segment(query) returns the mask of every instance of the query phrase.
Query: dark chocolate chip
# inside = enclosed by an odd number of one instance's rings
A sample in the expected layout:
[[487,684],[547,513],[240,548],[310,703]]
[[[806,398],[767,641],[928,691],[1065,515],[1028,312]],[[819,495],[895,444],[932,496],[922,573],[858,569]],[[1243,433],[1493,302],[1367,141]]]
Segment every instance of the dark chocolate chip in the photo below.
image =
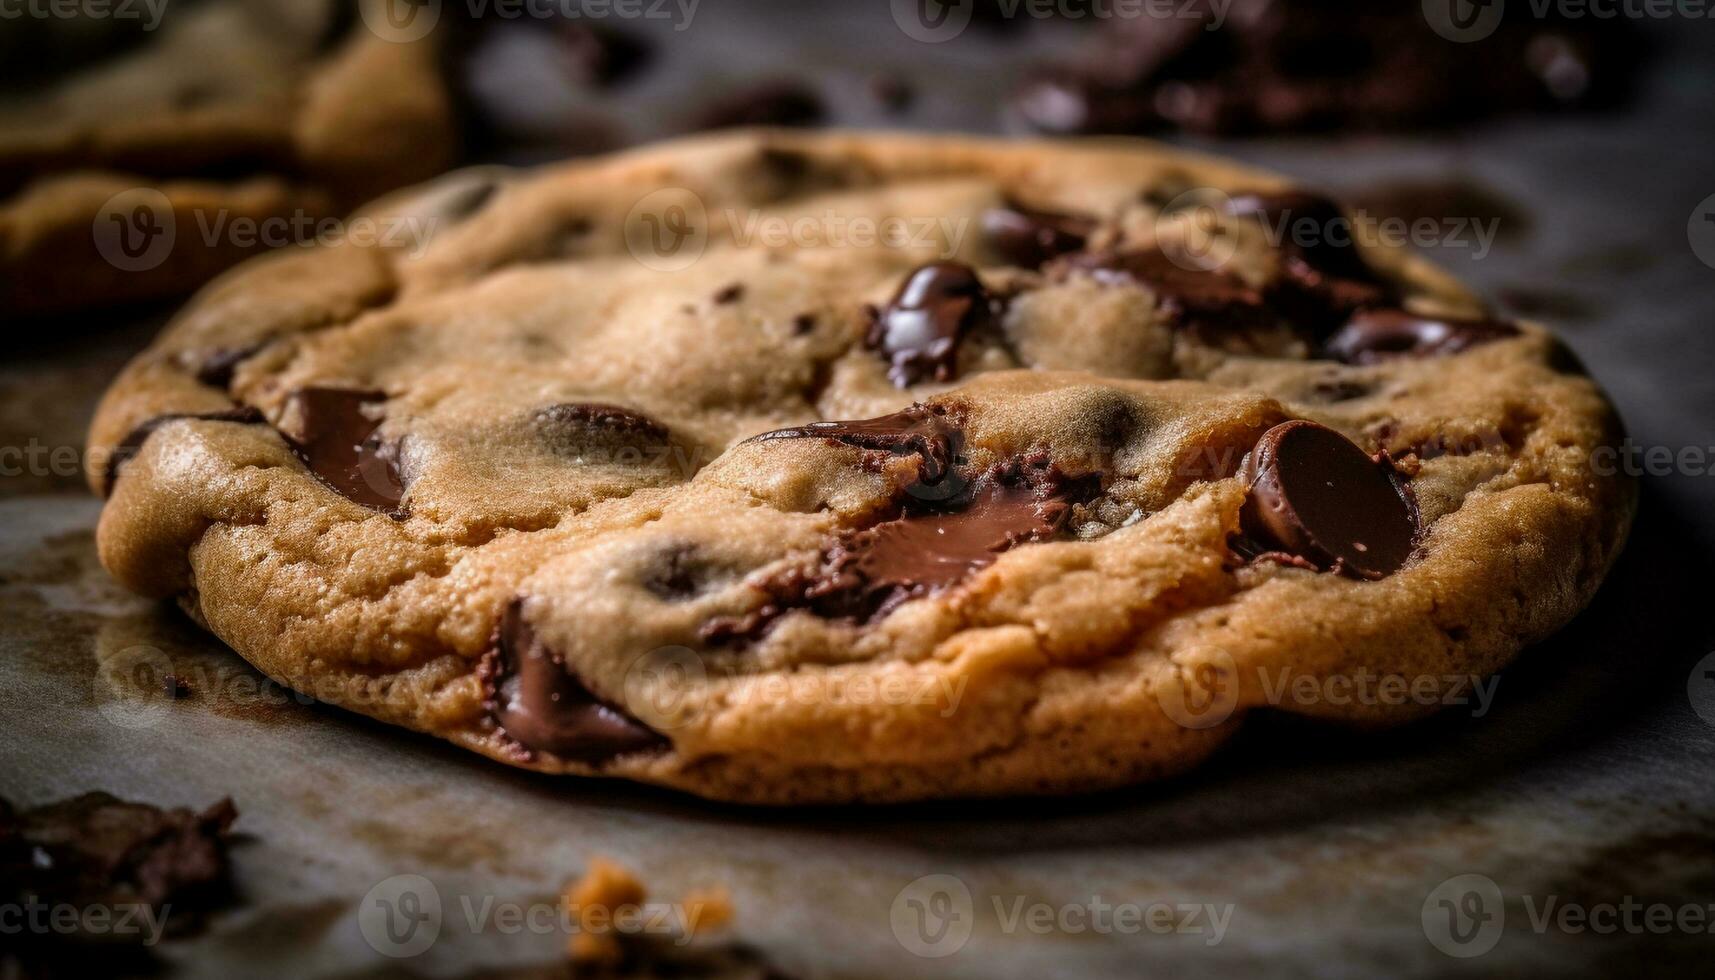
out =
[[974,330],[994,324],[997,302],[970,267],[957,262],[935,262],[912,271],[888,305],[875,313],[866,340],[868,346],[884,355],[890,363],[888,375],[896,386],[903,388],[927,379],[946,381],[954,377],[960,342]]
[[1482,344],[1518,336],[1519,329],[1510,323],[1492,320],[1424,317],[1395,309],[1361,310],[1327,341],[1324,349],[1327,356],[1346,363],[1366,364],[1398,358],[1422,358],[1452,355]]
[[243,361],[253,356],[265,347],[269,341],[263,340],[238,347],[217,347],[206,352],[196,369],[195,376],[200,383],[223,390],[229,388],[236,369]]
[[691,129],[702,130],[758,126],[809,127],[822,123],[825,113],[822,100],[813,89],[804,84],[787,80],[774,80],[759,83],[724,94],[702,107],[692,120]]
[[1282,259],[1282,279],[1270,287],[1267,298],[1289,319],[1319,336],[1336,327],[1358,309],[1396,302],[1399,294],[1368,265],[1355,241],[1352,226],[1336,201],[1304,191],[1285,192],[1239,194],[1230,199],[1228,209],[1233,216],[1253,218],[1265,226]]
[[388,395],[381,391],[309,386],[292,393],[286,418],[295,420],[296,431],[284,433],[291,448],[308,469],[327,486],[356,504],[396,515],[405,489],[400,471],[399,442],[384,442],[378,434],[382,414],[365,410],[385,403]]
[[724,305],[736,302],[744,296],[745,288],[742,283],[732,283],[718,291],[713,297],[713,301],[718,305]]
[[248,406],[207,413],[168,413],[148,419],[132,430],[115,445],[107,461],[103,484],[103,496],[110,496],[123,466],[137,455],[150,435],[167,423],[179,420],[192,420],[230,422],[241,424],[260,424],[266,421],[260,410]]
[[[230,799],[222,799],[199,813],[185,808],[162,809],[148,804],[124,801],[102,792],[93,792],[14,813],[0,800],[0,887],[9,897],[27,895],[49,906],[64,905],[77,908],[150,906],[168,912],[169,931],[181,934],[194,930],[206,913],[231,896],[227,837],[238,812]],[[118,938],[113,933],[81,935],[80,925],[68,937],[110,942]]]
[[789,569],[760,586],[770,599],[751,614],[712,620],[701,630],[702,639],[713,644],[754,642],[787,612],[800,608],[821,617],[863,623],[879,620],[905,601],[949,590],[998,559],[1001,553],[1020,544],[1052,538],[1064,528],[1074,505],[1092,501],[1102,489],[1100,476],[1070,477],[1051,464],[1043,452],[1001,462],[973,480],[960,480],[961,492],[949,499],[932,499],[914,494],[904,497],[896,517],[835,535],[813,568]]
[[989,245],[1009,263],[1026,268],[1037,268],[1055,257],[1083,249],[1090,234],[1097,225],[1093,218],[1034,209],[1013,203],[984,212],[982,228]]
[[615,706],[598,698],[572,674],[560,656],[543,644],[524,617],[521,600],[515,599],[507,608],[499,624],[494,647],[484,673],[490,688],[490,704],[494,721],[505,734],[524,748],[595,766],[603,765],[622,755],[664,750],[669,741]]
[[1256,444],[1241,475],[1250,490],[1241,515],[1243,533],[1272,557],[1366,579],[1379,579],[1401,568],[1413,553],[1419,529],[1415,504],[1401,477],[1388,461],[1371,457],[1339,432],[1309,421],[1295,420],[1270,428]]
[[810,333],[815,329],[817,321],[815,314],[803,313],[795,316],[792,321],[794,335],[802,336]]
[[1064,524],[1076,498],[1089,499],[1088,486],[1053,471],[1014,464],[983,475],[956,507],[909,511],[902,516],[841,537],[824,560],[823,580],[811,588],[809,596],[824,608],[844,608],[864,620],[877,618],[908,599],[944,591],[996,561],[1000,554],[1018,544],[1051,538]]
[[824,438],[859,448],[886,452],[895,455],[915,454],[921,459],[917,480],[925,484],[939,484],[957,461],[963,443],[962,432],[943,409],[918,404],[898,412],[872,419],[821,422],[763,433],[748,441],[811,438]]

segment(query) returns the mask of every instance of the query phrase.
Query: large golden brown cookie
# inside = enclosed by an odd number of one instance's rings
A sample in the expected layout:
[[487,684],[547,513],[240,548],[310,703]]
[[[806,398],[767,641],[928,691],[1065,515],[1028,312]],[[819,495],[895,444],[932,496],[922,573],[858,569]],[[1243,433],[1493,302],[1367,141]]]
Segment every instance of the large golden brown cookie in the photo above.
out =
[[91,485],[110,494],[98,535],[104,564],[138,593],[172,598],[267,674],[334,704],[439,736],[515,766],[660,783],[714,798],[775,803],[1073,791],[1150,779],[1194,766],[1260,707],[1370,724],[1406,721],[1454,700],[1585,605],[1623,543],[1634,489],[1591,460],[1619,431],[1608,402],[1549,333],[1491,319],[1463,288],[1405,253],[1344,243],[1339,208],[1266,174],[1133,141],[1057,143],[741,132],[533,172],[469,171],[375,204],[366,214],[431,222],[438,231],[422,252],[344,245],[260,259],[205,291],[112,386],[92,429]]

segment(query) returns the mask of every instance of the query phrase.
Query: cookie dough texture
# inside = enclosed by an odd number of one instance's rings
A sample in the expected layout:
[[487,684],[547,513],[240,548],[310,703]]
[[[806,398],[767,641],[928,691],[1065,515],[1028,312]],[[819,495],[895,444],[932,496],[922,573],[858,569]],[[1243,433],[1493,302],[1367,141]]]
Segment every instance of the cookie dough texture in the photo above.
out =
[[[451,163],[456,141],[453,110],[437,62],[435,35],[411,42],[390,41],[365,28],[353,4],[280,0],[217,0],[180,9],[169,4],[152,31],[128,27],[140,39],[107,57],[9,93],[0,102],[0,308],[15,316],[40,316],[184,295],[236,262],[271,245],[314,239],[315,226],[380,193],[433,176]],[[171,248],[136,260],[100,245],[109,222],[136,224],[129,245],[141,253],[145,229],[171,228]],[[120,28],[131,21],[22,21],[19,33]],[[56,34],[37,43],[71,51],[71,41]]]
[[[1080,791],[1169,775],[1205,759],[1255,710],[1270,708],[1366,725],[1399,723],[1435,711],[1436,704],[1279,695],[1279,678],[1428,677],[1486,675],[1566,623],[1590,598],[1622,544],[1634,503],[1631,485],[1590,465],[1593,451],[1619,438],[1615,414],[1554,338],[1536,326],[1456,354],[1354,365],[1307,357],[1301,344],[1237,354],[1172,328],[1148,285],[1009,266],[979,231],[982,213],[1009,200],[1100,219],[1093,243],[1135,243],[1182,233],[1162,204],[1191,189],[1286,191],[1278,177],[1133,141],[1062,143],[746,131],[531,172],[469,171],[376,203],[369,212],[434,218],[439,232],[421,253],[345,245],[260,258],[206,289],[113,384],[92,427],[91,485],[107,483],[109,451],[150,418],[257,407],[274,425],[184,419],[160,425],[120,471],[98,531],[102,562],[130,589],[179,602],[263,672],[316,697],[535,770],[632,778],[731,801],[786,803]],[[1101,475],[1101,494],[1079,505],[1058,539],[1014,546],[956,588],[907,602],[870,624],[789,611],[751,643],[705,641],[705,624],[758,611],[770,578],[813,562],[833,533],[877,519],[919,475],[920,460],[824,439],[747,439],[814,420],[870,418],[924,402],[958,418],[972,470],[1042,450],[1065,473]],[[1377,581],[1236,558],[1244,455],[1273,424],[1310,418],[1400,461],[1422,516],[1421,546],[1406,567]],[[488,660],[500,622],[516,599],[519,614],[591,694],[662,734],[666,747],[589,764],[522,750],[495,723]],[[1006,303],[997,324],[961,343],[954,378],[897,389],[864,339],[871,315],[915,268],[944,258],[969,264]],[[398,516],[357,505],[317,480],[281,435],[292,392],[318,386],[385,392],[379,435],[395,442],[407,490]],[[1473,316],[1481,305],[1458,284],[1406,253],[1370,250],[1366,260],[1423,315]],[[670,434],[627,456],[595,429],[543,434],[547,405],[622,405]],[[1259,286],[1281,274],[1277,256],[1246,222],[1235,222],[1227,271]],[[663,217],[695,232],[696,261],[639,250]],[[916,234],[867,244],[829,228],[898,217]],[[244,350],[225,388],[197,380],[209,358]],[[751,233],[773,220],[815,230],[774,245]]]

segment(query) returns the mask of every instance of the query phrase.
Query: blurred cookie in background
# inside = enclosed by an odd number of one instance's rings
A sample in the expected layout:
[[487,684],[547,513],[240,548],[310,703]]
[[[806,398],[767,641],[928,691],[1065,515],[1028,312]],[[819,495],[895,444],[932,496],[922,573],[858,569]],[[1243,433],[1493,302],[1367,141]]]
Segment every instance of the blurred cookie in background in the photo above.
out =
[[406,40],[367,30],[355,3],[278,0],[175,2],[128,6],[134,17],[27,17],[10,23],[7,96],[0,100],[0,306],[12,319],[94,309],[181,296],[248,254],[284,244],[303,244],[329,232],[328,221],[381,192],[435,175],[454,162],[457,132],[436,57],[437,34]]

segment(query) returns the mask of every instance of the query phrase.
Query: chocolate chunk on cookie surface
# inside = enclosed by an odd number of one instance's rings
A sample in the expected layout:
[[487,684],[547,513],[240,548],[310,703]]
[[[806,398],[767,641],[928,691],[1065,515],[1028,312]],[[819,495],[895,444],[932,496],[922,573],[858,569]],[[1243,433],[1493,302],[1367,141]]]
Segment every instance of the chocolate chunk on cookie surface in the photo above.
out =
[[1243,514],[1245,531],[1260,543],[1320,568],[1375,580],[1397,571],[1409,560],[1419,532],[1415,504],[1390,463],[1370,457],[1340,433],[1309,421],[1293,421],[1271,428],[1256,445],[1242,475],[1250,493]]
[[570,672],[565,662],[544,644],[523,614],[523,600],[516,600],[507,607],[499,625],[488,676],[493,720],[506,735],[524,748],[599,766],[623,754],[658,751],[668,745],[665,739],[618,708],[596,697]]
[[912,271],[889,303],[876,312],[865,342],[889,362],[888,377],[901,389],[925,380],[947,381],[954,376],[961,341],[973,331],[993,323],[995,301],[973,268],[956,262],[936,262]]

